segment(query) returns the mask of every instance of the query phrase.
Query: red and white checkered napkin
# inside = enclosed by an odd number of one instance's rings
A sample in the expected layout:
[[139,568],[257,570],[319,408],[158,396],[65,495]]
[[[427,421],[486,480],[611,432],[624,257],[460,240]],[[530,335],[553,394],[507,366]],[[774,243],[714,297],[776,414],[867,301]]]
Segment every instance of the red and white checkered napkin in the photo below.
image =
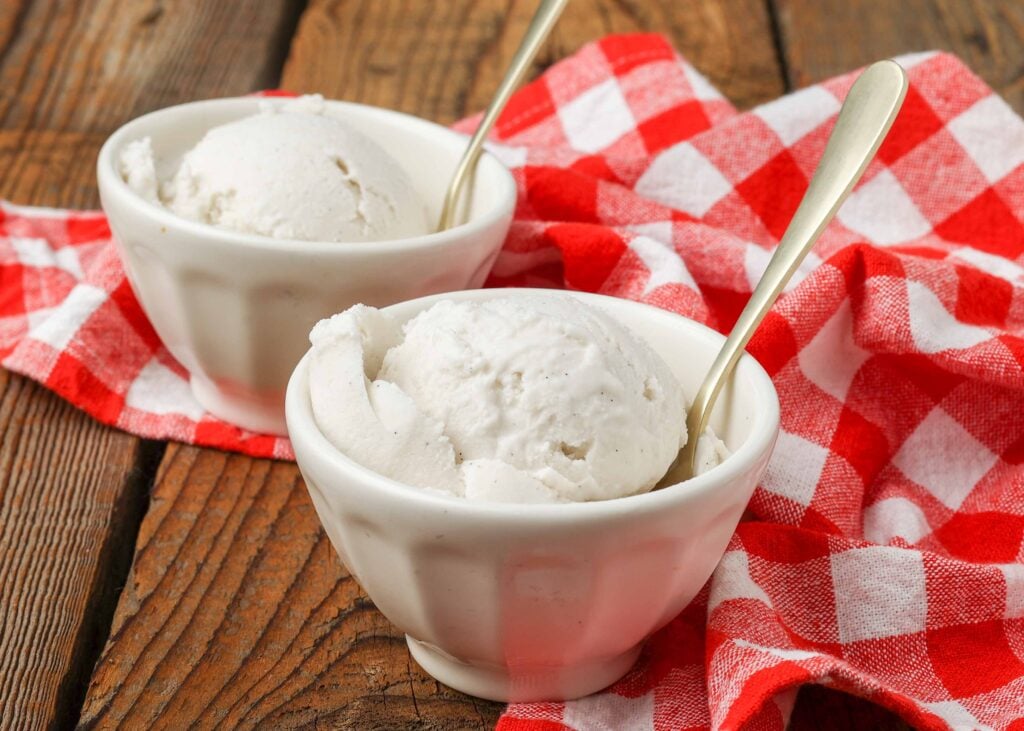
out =
[[[510,706],[501,729],[782,728],[800,683],[822,683],[870,698],[922,728],[1023,728],[1024,637],[1024,121],[950,55],[923,54],[901,59],[912,79],[905,106],[880,154],[749,348],[773,376],[781,398],[783,432],[768,472],[710,584],[683,614],[653,637],[634,671],[606,692],[571,703]],[[853,76],[840,77],[740,115],[658,35],[612,36],[585,48],[518,93],[499,126],[497,152],[514,168],[520,187],[520,208],[490,284],[564,286],[644,300],[725,329],[733,323],[798,202]],[[172,438],[263,455],[288,456],[287,442],[238,431],[202,414],[187,389],[182,369],[163,350],[125,283],[101,215],[7,207],[0,243],[0,357],[4,366],[41,381],[101,420],[149,437]]]
[[191,393],[186,372],[163,347],[131,291],[102,213],[23,207],[0,201],[0,366],[35,379],[102,422],[148,438],[168,439],[243,452],[254,456],[293,459],[288,439],[247,432],[205,413]]

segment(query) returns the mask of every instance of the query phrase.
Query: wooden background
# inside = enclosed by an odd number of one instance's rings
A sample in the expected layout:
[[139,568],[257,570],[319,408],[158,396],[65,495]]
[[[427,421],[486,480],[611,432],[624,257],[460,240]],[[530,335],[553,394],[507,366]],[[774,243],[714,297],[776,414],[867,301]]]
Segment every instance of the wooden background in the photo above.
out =
[[[0,726],[7,728],[83,727],[326,727],[447,729],[492,727],[502,706],[465,697],[434,682],[411,662],[401,637],[375,609],[337,560],[321,532],[295,465],[141,440],[98,425],[33,383],[0,370]],[[0,7],[0,196],[18,203],[71,207],[97,207],[93,162],[109,132],[136,115],[174,103],[277,86],[391,107],[446,123],[485,106],[532,13],[533,3],[507,0],[230,0],[36,0],[4,0]],[[1006,0],[573,0],[533,72],[605,33],[659,30],[741,109],[884,56],[932,48],[952,49],[1019,111],[1024,110],[1024,2]],[[861,701],[815,687],[802,690],[793,719],[797,728],[906,727]]]

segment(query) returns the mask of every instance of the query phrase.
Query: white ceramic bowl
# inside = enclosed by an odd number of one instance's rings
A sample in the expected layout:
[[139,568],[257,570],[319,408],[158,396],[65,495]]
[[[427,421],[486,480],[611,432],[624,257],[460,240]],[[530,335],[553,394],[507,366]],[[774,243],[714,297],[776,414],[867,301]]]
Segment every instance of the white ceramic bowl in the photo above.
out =
[[[481,286],[507,233],[515,203],[515,184],[508,170],[492,156],[484,155],[477,171],[467,223],[443,232],[399,240],[359,243],[338,243],[280,240],[229,231],[184,219],[141,198],[123,182],[116,167],[124,144],[148,136],[163,167],[157,171],[162,180],[173,173],[181,156],[211,127],[257,112],[261,99],[249,97],[212,100],[175,106],[140,117],[120,128],[105,142],[98,159],[98,180],[102,203],[134,292],[165,345],[190,373],[193,391],[202,405],[217,416],[254,431],[284,434],[284,391],[291,371],[308,346],[308,332],[316,321],[358,302],[380,306],[428,294]],[[405,169],[427,205],[430,221],[437,221],[447,181],[466,143],[466,137],[416,117],[364,105],[331,101],[328,108],[387,149]]]
[[[313,419],[308,389],[307,356],[298,365],[287,388],[287,421],[299,465],[325,531],[348,568],[384,615],[406,634],[412,655],[428,673],[449,686],[473,695],[503,701],[567,700],[594,692],[619,679],[633,664],[645,639],[679,613],[706,582],[718,562],[767,463],[779,429],[779,405],[771,380],[753,357],[743,355],[731,386],[724,391],[711,423],[733,453],[720,466],[681,485],[645,494],[599,502],[533,505],[482,503],[431,493],[390,480],[350,460],[327,441]],[[703,325],[643,304],[595,295],[575,294],[585,302],[605,310],[651,344],[670,364],[688,394],[693,394],[724,338]],[[386,309],[402,322],[442,298],[475,299],[520,295],[530,289],[465,291],[402,303]]]

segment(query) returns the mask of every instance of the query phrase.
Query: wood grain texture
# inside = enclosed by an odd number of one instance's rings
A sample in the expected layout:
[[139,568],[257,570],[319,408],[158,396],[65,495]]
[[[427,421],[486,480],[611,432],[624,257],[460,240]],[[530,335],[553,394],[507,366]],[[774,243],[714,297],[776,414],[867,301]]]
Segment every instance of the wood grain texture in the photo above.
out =
[[[152,508],[141,529],[132,573],[120,601],[110,639],[91,684],[81,719],[84,727],[298,727],[311,725],[366,729],[419,728],[426,729],[490,728],[503,706],[473,699],[436,684],[411,661],[402,636],[381,616],[339,562],[321,530],[295,465],[225,455],[187,447],[170,447],[157,479]],[[442,3],[365,0],[358,2],[314,2],[303,15],[284,70],[282,87],[401,109],[447,123],[484,105],[510,57],[532,11],[532,4],[488,1]],[[538,65],[538,69],[604,33],[666,28],[702,59],[701,68],[747,103],[774,95],[782,88],[767,16],[760,0],[731,0],[707,3],[574,1]]]
[[[129,567],[135,535],[145,508],[145,491],[161,447],[100,426],[43,389],[0,370],[0,726],[21,728],[66,727],[75,722],[92,668],[106,637],[118,592]],[[0,4],[0,197],[27,204],[78,207],[96,206],[95,155],[107,134],[132,116],[160,106],[200,96],[246,92],[275,82],[298,11],[290,0],[235,2],[228,8],[220,1],[123,3],[114,0],[50,1],[6,0]]]
[[141,528],[131,577],[121,597],[110,640],[94,676],[82,717],[84,727],[173,728],[197,727],[286,728],[325,725],[347,728],[462,728],[492,725],[501,706],[477,701],[444,688],[413,668],[402,636],[376,610],[341,565],[321,529],[295,465],[172,445],[164,459],[148,514]]
[[95,155],[106,136],[129,119],[160,107],[204,97],[246,93],[275,84],[302,4],[297,0],[240,0],[228,3],[210,0],[200,2],[155,0],[127,3],[116,0],[3,0],[0,19],[0,196],[21,203],[88,208],[98,203],[94,182]]
[[[452,122],[486,106],[533,13],[534,3],[503,0],[455,0],[441,4],[408,0],[365,0],[361,2],[313,1],[304,14],[284,71],[282,87],[301,92],[316,92],[405,111],[443,123]],[[533,75],[586,43],[609,33],[656,31],[668,35],[679,50],[735,103],[744,107],[775,97],[783,88],[765,3],[761,0],[575,0],[568,5],[547,44],[534,63]]]
[[130,545],[145,508],[145,469],[151,461],[152,447],[121,433],[102,427],[40,387],[0,369],[0,623],[0,726],[11,728],[40,728],[53,724],[66,725],[75,718],[94,661],[102,645],[122,577],[126,574],[131,557]]
[[1019,112],[1024,112],[1024,3],[1018,0],[829,0],[773,0],[776,7],[781,41],[790,83],[796,88],[886,57],[914,51],[941,49],[955,53]]

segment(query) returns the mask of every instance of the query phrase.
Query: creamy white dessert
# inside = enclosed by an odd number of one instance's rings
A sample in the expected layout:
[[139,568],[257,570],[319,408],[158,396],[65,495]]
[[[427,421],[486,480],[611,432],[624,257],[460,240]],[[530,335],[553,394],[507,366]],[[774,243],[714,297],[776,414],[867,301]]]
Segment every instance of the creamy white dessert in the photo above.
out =
[[222,228],[275,238],[331,242],[356,242],[405,238],[430,232],[425,205],[402,167],[378,144],[329,113],[321,96],[309,96],[283,102],[265,101],[257,114],[212,128],[181,160],[173,177],[159,181],[152,142],[148,137],[126,144],[118,162],[123,180],[140,195],[183,217]]
[[[310,394],[314,417],[325,438],[351,459],[397,481],[471,499],[504,502],[569,502],[607,499],[649,491],[665,473],[686,439],[682,388],[665,362],[646,344],[606,314],[571,297],[554,293],[478,301],[441,301],[401,326],[385,313],[361,304],[318,324],[311,333]],[[705,469],[717,463],[720,441],[714,440],[701,450]]]

